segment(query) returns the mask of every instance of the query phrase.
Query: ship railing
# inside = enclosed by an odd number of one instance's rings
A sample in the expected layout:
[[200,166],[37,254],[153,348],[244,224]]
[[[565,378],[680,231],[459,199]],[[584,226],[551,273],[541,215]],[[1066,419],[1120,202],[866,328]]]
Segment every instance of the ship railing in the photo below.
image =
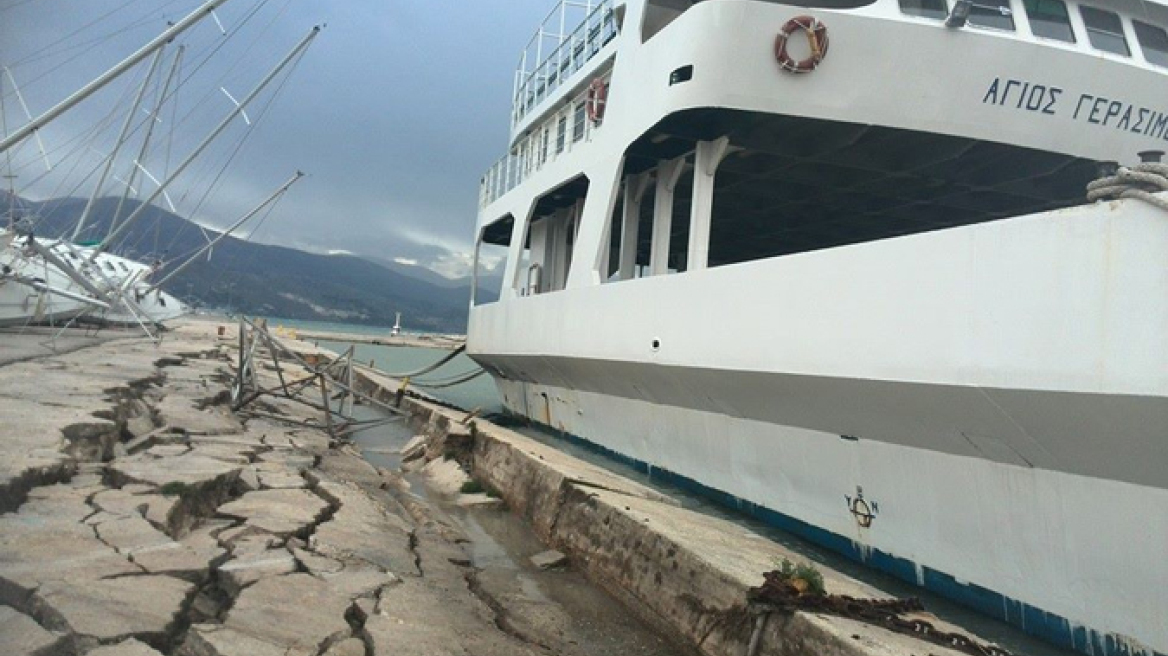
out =
[[561,109],[533,128],[485,173],[480,182],[480,209],[485,207],[517,186],[534,173],[575,149],[580,144],[590,140],[592,133],[600,125],[588,119],[585,105],[588,92],[585,88]]
[[[523,53],[516,72],[513,102],[512,125],[516,125],[536,106],[551,95],[569,78],[600,52],[619,32],[611,0],[563,0],[547,16]],[[570,32],[566,31],[574,18],[580,22]]]

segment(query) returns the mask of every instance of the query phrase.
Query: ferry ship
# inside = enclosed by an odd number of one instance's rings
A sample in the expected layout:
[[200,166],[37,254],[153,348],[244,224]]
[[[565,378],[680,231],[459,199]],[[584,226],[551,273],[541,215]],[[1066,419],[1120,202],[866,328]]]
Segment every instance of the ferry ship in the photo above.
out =
[[[494,246],[507,249],[498,301],[471,300],[467,352],[494,376],[506,409],[844,554],[1067,647],[1093,655],[1168,654],[1168,207],[1160,157],[1168,139],[1168,7],[1158,1],[1102,0],[704,0],[585,0],[556,6],[525,51],[516,74],[508,153],[481,179],[476,263]],[[1088,200],[1087,185],[1119,166],[1119,178],[1151,181],[1114,199]]]

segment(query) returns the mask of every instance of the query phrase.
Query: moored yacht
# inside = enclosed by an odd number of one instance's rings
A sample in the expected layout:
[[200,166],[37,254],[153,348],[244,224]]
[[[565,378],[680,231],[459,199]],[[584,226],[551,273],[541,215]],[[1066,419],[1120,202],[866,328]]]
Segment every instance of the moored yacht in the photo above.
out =
[[[607,0],[563,3],[548,16],[522,57],[516,76],[508,153],[481,180],[477,258],[493,245],[506,248],[499,301],[471,303],[467,352],[493,375],[507,409],[876,567],[1066,646],[1091,654],[1168,654],[1168,338],[1168,216],[1164,165],[1156,163],[1168,143],[1168,6],[1123,0],[892,0],[783,3],[766,0]],[[1086,187],[1102,175],[1113,177],[1090,197]]]

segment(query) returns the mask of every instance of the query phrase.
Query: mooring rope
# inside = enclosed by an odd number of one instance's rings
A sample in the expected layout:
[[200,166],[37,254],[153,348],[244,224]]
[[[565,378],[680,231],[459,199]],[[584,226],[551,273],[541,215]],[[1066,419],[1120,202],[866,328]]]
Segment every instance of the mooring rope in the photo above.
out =
[[439,389],[456,386],[470,381],[484,374],[486,370],[478,367],[476,370],[465,372],[449,379],[445,379],[431,382],[411,380],[411,382],[414,386],[429,389]]
[[1155,195],[1155,192],[1168,191],[1168,164],[1147,162],[1130,167],[1120,167],[1114,175],[1102,177],[1088,184],[1086,197],[1091,201],[1122,199],[1139,199],[1168,212],[1168,198]]
[[401,379],[408,378],[412,378],[432,372],[443,366],[465,351],[467,345],[463,344],[437,362],[412,372],[398,373],[391,373],[385,372],[385,376]]

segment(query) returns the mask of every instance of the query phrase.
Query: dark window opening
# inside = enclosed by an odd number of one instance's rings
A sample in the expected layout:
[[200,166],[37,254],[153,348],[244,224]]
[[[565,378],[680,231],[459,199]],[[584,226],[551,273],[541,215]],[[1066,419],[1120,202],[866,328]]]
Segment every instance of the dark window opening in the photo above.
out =
[[1092,46],[1099,50],[1130,57],[1130,50],[1124,34],[1120,17],[1116,13],[1086,6],[1080,6],[1080,11],[1087,29],[1089,40]]
[[516,287],[522,295],[533,295],[563,289],[573,260],[579,219],[578,215],[588,192],[588,179],[582,175],[540,196],[535,205],[527,232],[525,247],[530,250],[529,261],[517,271]]
[[949,11],[946,0],[900,0],[899,5],[902,13],[909,15],[922,17],[937,20],[946,20]]
[[1015,29],[1010,0],[977,0],[973,5],[968,20],[969,24],[977,26],[1010,31],[1014,31]]
[[510,213],[484,227],[480,233],[480,238],[474,251],[474,288],[471,295],[472,304],[476,306],[488,304],[498,300],[503,283],[502,277],[506,267],[514,224],[514,218]]
[[[1096,177],[1094,161],[1007,144],[875,126],[719,109],[683,111],[668,117],[636,141],[626,153],[625,176],[653,171],[658,162],[692,151],[697,141],[728,136],[735,150],[723,160],[715,175],[708,266],[714,267],[996,220],[1080,204],[1085,185]],[[688,245],[690,183],[688,174],[679,180],[675,196],[673,234],[670,246],[670,269],[685,270]],[[650,206],[653,192],[650,184],[641,210],[639,264],[648,265],[653,212]]]
[[678,68],[671,72],[669,80],[669,84],[670,86],[689,81],[693,78],[693,65],[687,65]]
[[575,106],[573,112],[573,142],[577,142],[583,139],[586,125],[586,110],[584,102],[578,102]]
[[1134,29],[1145,58],[1149,63],[1168,68],[1168,34],[1163,28],[1145,23],[1138,20],[1132,20]]
[[1070,43],[1076,42],[1074,33],[1065,3],[1060,0],[1024,0],[1024,6],[1033,34],[1038,37],[1058,40]]

